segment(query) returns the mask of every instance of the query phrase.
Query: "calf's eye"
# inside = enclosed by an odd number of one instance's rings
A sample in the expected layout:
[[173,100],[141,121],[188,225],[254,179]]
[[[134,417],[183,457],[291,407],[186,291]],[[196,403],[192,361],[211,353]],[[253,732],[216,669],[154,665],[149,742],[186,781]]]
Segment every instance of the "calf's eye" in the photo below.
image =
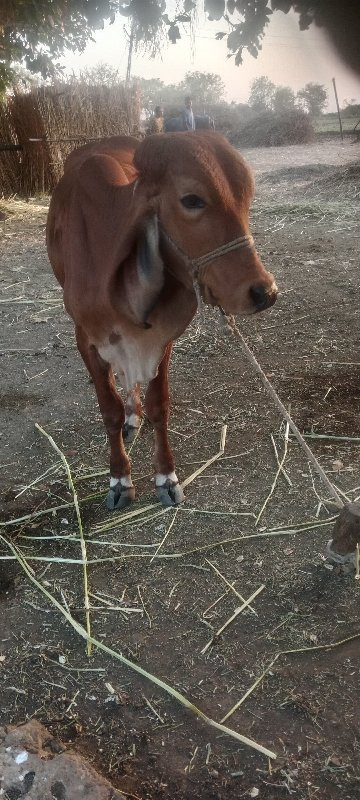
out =
[[181,198],[181,203],[186,209],[193,210],[204,208],[206,204],[202,198],[195,194],[187,194]]

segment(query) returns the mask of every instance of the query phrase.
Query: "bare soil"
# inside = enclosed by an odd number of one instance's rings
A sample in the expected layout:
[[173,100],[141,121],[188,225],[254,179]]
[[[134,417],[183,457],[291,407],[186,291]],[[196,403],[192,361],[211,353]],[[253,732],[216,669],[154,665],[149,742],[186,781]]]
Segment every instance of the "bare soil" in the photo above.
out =
[[[277,470],[271,433],[281,456],[284,450],[284,425],[236,343],[222,330],[217,313],[208,310],[176,345],[171,370],[173,409],[170,427],[180,478],[185,478],[218,451],[221,428],[227,422],[226,452],[187,487],[187,498],[156,558],[150,561],[176,513],[172,510],[155,517],[159,506],[124,525],[120,514],[117,527],[102,533],[95,526],[114,519],[102,505],[107,486],[107,443],[91,384],[75,347],[72,323],[63,312],[61,294],[48,265],[43,239],[48,200],[3,203],[10,216],[0,231],[0,311],[2,318],[0,408],[2,521],[63,505],[62,509],[0,528],[2,556],[11,556],[8,541],[18,546],[40,583],[83,625],[82,565],[63,561],[81,558],[77,524],[66,479],[59,457],[34,425],[41,424],[67,456],[79,495],[89,560],[110,559],[88,565],[93,635],[183,693],[218,722],[254,684],[279,651],[302,650],[281,656],[226,724],[277,753],[275,762],[207,726],[156,687],[99,650],[89,660],[80,637],[13,560],[0,560],[0,679],[1,724],[35,718],[85,756],[129,798],[220,800],[256,796],[263,800],[291,796],[299,800],[355,800],[360,797],[359,667],[360,643],[359,585],[352,572],[327,565],[323,553],[333,525],[321,502],[327,494],[292,437],[284,467],[290,483],[282,473],[257,527],[254,520],[269,493]],[[302,431],[329,437],[307,440],[334,483],[353,501],[360,493],[359,220],[360,180],[358,147],[334,143],[245,151],[258,180],[251,225],[264,261],[276,276],[282,294],[271,312],[240,323],[248,342]],[[139,509],[153,501],[150,427],[145,423],[131,453]],[[202,656],[203,646],[242,603],[215,572],[214,565],[245,599],[264,583],[250,610],[246,608]],[[320,522],[322,526],[305,529],[302,524]]]

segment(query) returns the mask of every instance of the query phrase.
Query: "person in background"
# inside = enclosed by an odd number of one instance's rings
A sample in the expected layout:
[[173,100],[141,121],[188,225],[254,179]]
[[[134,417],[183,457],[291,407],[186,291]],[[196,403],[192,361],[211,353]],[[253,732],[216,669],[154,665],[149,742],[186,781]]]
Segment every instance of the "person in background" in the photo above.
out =
[[154,113],[150,120],[149,124],[148,133],[151,134],[158,134],[164,132],[164,114],[162,106],[156,106]]
[[185,107],[183,110],[182,115],[184,127],[184,130],[191,131],[195,130],[195,119],[194,114],[192,108],[192,98],[189,96],[185,96]]

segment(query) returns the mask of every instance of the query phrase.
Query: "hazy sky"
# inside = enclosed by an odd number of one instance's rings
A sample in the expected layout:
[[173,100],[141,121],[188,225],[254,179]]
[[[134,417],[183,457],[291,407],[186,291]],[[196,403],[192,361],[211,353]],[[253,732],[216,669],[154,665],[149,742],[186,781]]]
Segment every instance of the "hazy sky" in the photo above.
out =
[[[185,28],[181,40],[175,45],[165,45],[160,55],[155,59],[139,53],[135,54],[132,65],[132,74],[144,77],[158,77],[166,83],[176,83],[182,80],[187,69],[219,73],[226,86],[227,100],[248,101],[250,83],[256,76],[267,75],[276,85],[289,85],[296,91],[310,81],[326,85],[329,93],[328,111],[335,110],[335,102],[333,98],[332,77],[336,78],[340,106],[346,100],[356,99],[360,103],[360,78],[347,69],[327,41],[321,30],[313,26],[307,31],[299,31],[297,14],[291,12],[286,15],[281,12],[274,12],[263,41],[263,48],[257,59],[247,54],[241,67],[235,67],[233,59],[227,59],[226,41],[216,41],[215,32],[225,29],[223,22],[207,22],[204,16],[200,16],[196,38],[195,52],[192,54],[190,37]],[[91,42],[82,55],[67,54],[66,67],[76,71],[86,66],[92,66],[101,61],[118,67],[120,76],[125,76],[127,60],[127,41],[124,31],[125,18],[119,15],[114,24],[95,34],[96,42]]]

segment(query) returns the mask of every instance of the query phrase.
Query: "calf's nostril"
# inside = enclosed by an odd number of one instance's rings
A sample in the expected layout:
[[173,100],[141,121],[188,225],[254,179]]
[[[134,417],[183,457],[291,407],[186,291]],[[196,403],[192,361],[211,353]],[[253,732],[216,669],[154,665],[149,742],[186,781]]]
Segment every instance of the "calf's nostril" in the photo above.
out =
[[251,299],[257,309],[261,309],[266,307],[268,303],[268,296],[266,291],[263,286],[255,286],[251,287],[249,291]]

